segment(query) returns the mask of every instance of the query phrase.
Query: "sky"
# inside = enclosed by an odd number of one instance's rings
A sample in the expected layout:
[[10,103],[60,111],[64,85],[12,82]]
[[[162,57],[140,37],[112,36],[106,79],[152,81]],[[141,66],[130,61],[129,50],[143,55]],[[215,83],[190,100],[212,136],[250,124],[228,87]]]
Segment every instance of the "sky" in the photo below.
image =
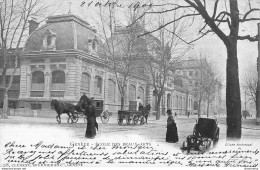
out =
[[[100,0],[52,0],[51,3],[53,3],[54,11],[53,15],[59,15],[66,14],[70,11],[71,13],[80,17],[88,21],[91,25],[95,27],[96,21],[95,17],[97,16],[97,12],[98,8],[94,4]],[[192,50],[194,51],[194,55],[198,55],[201,50],[209,51],[212,55],[213,60],[216,64],[217,67],[223,78],[223,84],[225,84],[226,60],[227,59],[226,48],[221,40],[214,34],[211,33],[194,43]],[[238,53],[239,71],[240,79],[249,67],[256,67],[256,63],[258,54],[257,42],[250,42],[246,40],[238,41]],[[258,21],[253,23],[240,25],[240,33],[243,35],[249,34],[250,35],[256,35],[257,31],[257,25]],[[238,0],[240,13],[243,13],[242,10],[248,10],[247,4],[248,0]],[[124,10],[128,6],[134,1],[118,0],[118,4],[126,5],[122,8],[116,8],[119,10]],[[260,7],[260,3],[256,1],[256,3],[252,4],[252,8]],[[260,17],[260,11],[253,13],[253,17]],[[194,27],[191,31],[195,33],[194,34],[198,32],[198,28]],[[208,0],[209,4],[215,2],[212,0]],[[143,5],[144,5],[144,1],[138,1]],[[161,1],[157,1],[157,3],[164,3]],[[220,5],[220,9],[225,7],[221,6]],[[104,0],[103,3],[108,1]]]

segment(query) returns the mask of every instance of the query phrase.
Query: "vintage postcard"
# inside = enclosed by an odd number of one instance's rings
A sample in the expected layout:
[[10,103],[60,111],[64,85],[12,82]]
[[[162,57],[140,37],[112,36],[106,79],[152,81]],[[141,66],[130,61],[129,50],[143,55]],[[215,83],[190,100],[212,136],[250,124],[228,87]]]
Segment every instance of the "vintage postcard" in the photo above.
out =
[[0,0],[0,7],[0,170],[20,170],[44,168],[121,167],[152,167],[199,168],[204,167],[225,168],[223,167],[256,170],[260,163],[260,72],[259,58],[260,54],[260,2],[256,0],[211,0],[207,1],[197,0],[76,0]]

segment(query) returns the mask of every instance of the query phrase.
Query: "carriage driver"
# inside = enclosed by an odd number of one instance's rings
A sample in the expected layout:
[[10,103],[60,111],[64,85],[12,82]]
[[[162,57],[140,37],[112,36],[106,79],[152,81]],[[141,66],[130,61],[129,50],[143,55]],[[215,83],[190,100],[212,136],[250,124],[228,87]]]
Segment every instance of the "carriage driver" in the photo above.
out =
[[137,100],[137,109],[138,111],[142,110],[143,106],[142,100],[141,100],[139,96],[138,95],[136,102]]

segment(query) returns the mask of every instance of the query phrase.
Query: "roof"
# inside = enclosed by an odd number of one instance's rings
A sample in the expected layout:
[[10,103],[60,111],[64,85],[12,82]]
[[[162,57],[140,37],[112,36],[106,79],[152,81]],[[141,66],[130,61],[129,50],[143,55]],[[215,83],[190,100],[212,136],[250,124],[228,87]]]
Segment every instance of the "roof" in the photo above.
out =
[[52,16],[47,19],[46,24],[42,26],[33,32],[32,33],[26,42],[24,51],[27,52],[36,51],[40,51],[42,47],[43,43],[43,38],[44,36],[48,30],[56,36],[56,50],[76,49],[84,51],[88,51],[88,40],[91,39],[95,39],[96,35],[96,30],[92,28],[89,24],[89,23],[74,15],[69,14],[67,15],[62,15]]

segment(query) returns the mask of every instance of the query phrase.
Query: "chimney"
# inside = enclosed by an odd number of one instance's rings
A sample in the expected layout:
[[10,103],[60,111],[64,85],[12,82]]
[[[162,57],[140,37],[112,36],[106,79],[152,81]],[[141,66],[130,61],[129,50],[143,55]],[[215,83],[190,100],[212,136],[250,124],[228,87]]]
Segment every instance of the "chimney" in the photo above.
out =
[[38,28],[39,24],[36,20],[37,19],[31,18],[33,19],[29,20],[29,34],[30,36],[32,32]]

